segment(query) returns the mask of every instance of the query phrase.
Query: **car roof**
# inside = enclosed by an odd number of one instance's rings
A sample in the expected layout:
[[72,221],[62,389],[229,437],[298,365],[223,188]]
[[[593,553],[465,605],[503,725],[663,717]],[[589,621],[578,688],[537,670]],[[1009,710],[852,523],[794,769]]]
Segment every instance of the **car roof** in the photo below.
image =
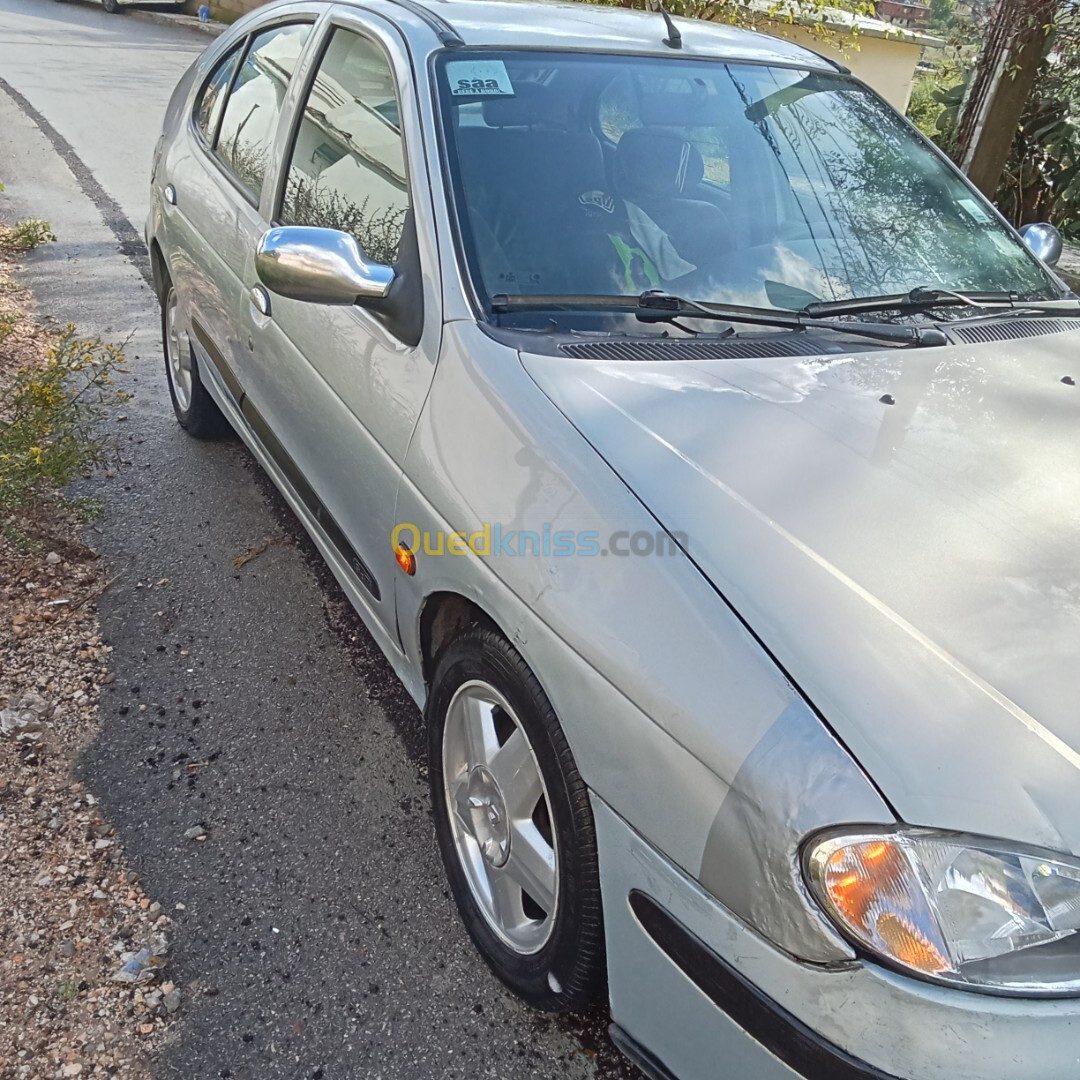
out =
[[678,18],[673,20],[682,35],[682,48],[677,52],[663,43],[668,35],[662,14],[591,3],[554,0],[392,0],[404,9],[426,14],[452,28],[467,46],[491,46],[580,49],[598,52],[638,53],[674,56],[711,57],[834,71],[843,67],[806,48],[777,37],[703,20]]

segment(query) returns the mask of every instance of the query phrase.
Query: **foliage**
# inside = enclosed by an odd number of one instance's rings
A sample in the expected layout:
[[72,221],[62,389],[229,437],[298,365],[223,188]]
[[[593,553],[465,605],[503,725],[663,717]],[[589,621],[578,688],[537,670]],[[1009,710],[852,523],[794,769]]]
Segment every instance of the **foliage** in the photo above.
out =
[[307,225],[334,229],[351,234],[357,239],[365,255],[374,262],[391,265],[396,262],[407,212],[405,208],[391,206],[369,211],[369,198],[357,204],[330,187],[320,187],[316,181],[293,169],[288,179],[282,213],[283,220]]
[[966,84],[964,73],[956,63],[946,63],[933,70],[919,70],[916,74],[908,107],[907,116],[925,136],[945,147],[949,145]]
[[1002,212],[1016,225],[1037,221],[1049,221],[1056,225],[1068,239],[1080,240],[1080,17],[1073,11],[1063,13],[1058,23],[1053,47],[1041,64],[1034,88],[1022,116],[997,197]]
[[70,325],[41,362],[21,368],[0,393],[0,511],[25,511],[39,501],[52,499],[56,490],[69,484],[83,471],[106,460],[110,445],[98,427],[108,409],[129,399],[129,395],[114,386],[113,375],[123,367],[122,350],[99,339],[79,340]]
[[[1080,241],[1080,3],[1069,0],[1058,8],[1048,50],[1040,65],[1032,92],[1022,114],[995,201],[1005,216],[1016,226],[1035,221],[1051,221],[1069,240]],[[974,69],[947,63],[934,72],[919,72],[913,88],[908,115],[922,132],[955,157],[955,132],[967,85]]]
[[931,30],[939,34],[950,35],[956,27],[957,22],[956,13],[956,0],[928,0],[929,14],[929,26]]
[[[838,37],[849,45],[858,34],[857,23],[838,32],[836,16],[838,12],[867,17],[875,16],[875,4],[869,0],[769,0],[752,6],[743,0],[668,0],[666,7],[670,14],[716,22],[757,30],[767,30],[780,24],[800,24],[824,43],[839,44]],[[655,0],[594,0],[616,6],[654,11],[656,6]]]
[[14,328],[15,324],[21,317],[20,313],[12,311],[8,311],[0,310],[0,345],[11,334]]
[[240,131],[229,144],[223,143],[219,145],[217,152],[243,185],[256,194],[260,193],[265,176],[267,164],[267,155],[265,149],[253,143],[240,141]]
[[0,225],[0,254],[10,255],[24,253],[46,242],[55,242],[56,238],[49,223],[40,219],[28,219],[18,222],[12,227]]

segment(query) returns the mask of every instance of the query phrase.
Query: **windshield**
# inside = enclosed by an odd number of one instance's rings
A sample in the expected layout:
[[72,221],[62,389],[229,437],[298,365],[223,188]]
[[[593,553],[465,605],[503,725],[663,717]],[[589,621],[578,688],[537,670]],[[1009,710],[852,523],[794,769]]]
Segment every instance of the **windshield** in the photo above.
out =
[[798,309],[809,303],[908,291],[920,286],[966,291],[1012,291],[1027,299],[1058,297],[1060,291],[1023,245],[950,167],[931,152],[891,108],[850,78],[789,68],[699,60],[531,51],[456,51],[441,56],[436,73],[460,229],[473,282],[484,304],[499,294],[631,294],[659,288],[693,300]]

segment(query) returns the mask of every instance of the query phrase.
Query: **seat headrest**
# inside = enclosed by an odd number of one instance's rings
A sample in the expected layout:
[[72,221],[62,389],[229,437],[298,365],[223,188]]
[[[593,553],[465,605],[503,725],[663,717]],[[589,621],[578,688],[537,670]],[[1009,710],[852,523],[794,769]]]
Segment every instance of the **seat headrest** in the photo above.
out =
[[599,140],[591,133],[508,127],[504,129],[470,126],[458,130],[459,163],[468,198],[494,198],[498,202],[532,203],[534,213],[549,202],[563,206],[572,201],[575,205],[582,193],[600,191],[607,187],[603,155]]
[[523,82],[515,86],[513,95],[486,98],[482,104],[482,113],[485,123],[491,127],[524,127],[542,124],[564,124],[566,120],[565,105],[554,98],[543,85],[533,82]]
[[701,154],[694,145],[679,135],[668,132],[643,129],[630,129],[623,134],[617,146],[615,161],[616,183],[620,194],[627,199],[637,196],[680,196],[696,187],[704,177],[704,164]]

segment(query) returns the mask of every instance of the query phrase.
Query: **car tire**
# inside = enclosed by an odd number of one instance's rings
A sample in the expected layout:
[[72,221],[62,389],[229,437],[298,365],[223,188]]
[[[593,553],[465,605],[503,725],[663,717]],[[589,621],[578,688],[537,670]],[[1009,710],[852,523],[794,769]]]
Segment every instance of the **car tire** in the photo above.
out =
[[447,645],[438,656],[425,713],[429,744],[429,779],[437,838],[453,894],[469,935],[494,973],[529,1006],[549,1012],[584,1008],[598,999],[605,985],[605,958],[596,837],[588,794],[554,710],[535,676],[515,649],[495,631],[475,626]]
[[165,279],[161,312],[162,341],[168,387],[174,411],[179,424],[191,436],[201,439],[217,438],[227,431],[227,423],[219,408],[201,381],[197,359],[185,333],[179,323],[179,309],[177,293],[171,281]]
[[118,0],[102,0],[102,4],[106,12],[112,14],[119,14],[122,10],[121,6],[118,2]]

